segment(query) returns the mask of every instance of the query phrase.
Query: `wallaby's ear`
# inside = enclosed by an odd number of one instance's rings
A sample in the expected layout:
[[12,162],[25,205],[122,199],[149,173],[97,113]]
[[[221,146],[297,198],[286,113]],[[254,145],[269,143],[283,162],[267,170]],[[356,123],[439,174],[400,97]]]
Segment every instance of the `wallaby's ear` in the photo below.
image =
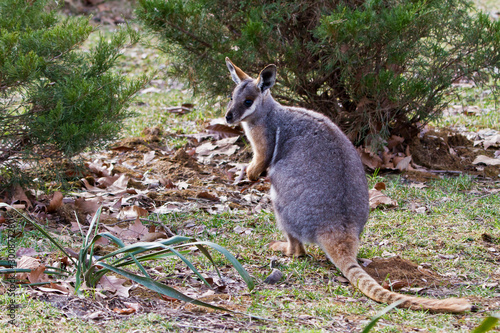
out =
[[227,57],[225,58],[226,64],[231,74],[233,81],[237,84],[246,79],[247,79],[251,78],[238,67],[232,63],[230,59]]
[[258,88],[263,92],[268,89],[272,87],[275,83],[276,79],[276,71],[277,73],[276,66],[273,64],[266,66],[260,73],[256,83]]

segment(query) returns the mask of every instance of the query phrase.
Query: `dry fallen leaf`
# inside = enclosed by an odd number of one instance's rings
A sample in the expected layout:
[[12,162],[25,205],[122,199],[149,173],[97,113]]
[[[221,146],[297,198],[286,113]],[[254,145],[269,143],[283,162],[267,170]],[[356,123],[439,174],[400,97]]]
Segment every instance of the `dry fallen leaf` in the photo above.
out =
[[500,165],[500,159],[491,158],[487,156],[483,155],[480,155],[476,157],[476,158],[472,163],[475,165],[479,164],[492,165]]
[[238,234],[245,234],[250,235],[253,230],[252,228],[248,228],[240,226],[236,226],[232,231]]
[[125,279],[119,278],[118,277],[111,275],[105,275],[100,279],[98,287],[100,286],[103,289],[112,292],[117,296],[125,297],[125,298],[129,297],[129,291],[132,287],[132,285],[128,286],[123,286],[123,284],[129,280]]
[[113,312],[120,314],[123,314],[128,315],[133,313],[137,311],[136,310],[132,308],[128,308],[122,309],[115,308],[114,307]]
[[22,189],[20,185],[16,185],[14,188],[14,193],[13,195],[11,204],[22,203],[26,204],[25,205],[28,209],[32,207],[32,203],[31,202],[26,195],[24,190]]
[[189,187],[189,183],[188,183],[184,181],[179,181],[173,184],[176,185],[179,190],[184,190],[188,188]]
[[424,183],[411,183],[410,186],[410,188],[416,188],[420,189],[425,188],[428,186]]
[[135,206],[129,206],[123,207],[118,215],[117,219],[131,219],[139,217],[144,217],[149,215],[148,211],[145,209],[141,207],[137,206],[133,205]]
[[487,149],[492,146],[495,147],[499,147],[500,145],[500,134],[496,134],[498,135],[493,135],[484,140],[483,145],[485,149]]
[[181,301],[175,298],[165,295],[162,294],[160,295],[162,299],[167,301],[174,302],[181,302]]
[[112,168],[113,168],[111,164],[105,163],[101,160],[95,160],[94,162],[90,162],[86,163],[87,168],[93,173],[95,174],[99,177],[110,176]]
[[382,285],[383,288],[389,290],[393,290],[393,291],[401,289],[405,287],[409,287],[410,286],[408,282],[403,281],[399,281],[395,280],[397,281],[384,281]]
[[[75,200],[75,206],[82,212],[86,214],[89,214],[94,215],[97,210],[100,206],[100,202],[96,199],[97,200],[85,200],[85,198],[79,198]],[[85,221],[80,221],[81,224]]]
[[209,193],[210,192],[202,191],[204,192],[200,192],[195,196],[198,198],[200,198],[209,200],[214,201],[219,201],[219,198],[214,195]]
[[149,152],[144,154],[143,159],[143,164],[146,165],[154,159],[155,155],[155,151],[153,150]]
[[28,280],[32,283],[48,282],[49,280],[48,276],[44,273],[46,266],[42,264],[36,268],[31,271],[28,275]]
[[379,206],[382,205],[389,208],[398,206],[397,202],[376,189],[372,189],[370,190],[369,191],[369,205],[371,210],[375,209]]
[[45,292],[60,293],[68,295],[74,291],[73,287],[72,289],[66,282],[66,285],[62,285],[58,283],[51,283],[47,286],[39,286],[38,289]]
[[164,233],[162,232],[148,232],[142,236],[140,240],[146,242],[151,242],[155,241],[159,239],[165,239],[169,237]]
[[244,133],[239,129],[235,128],[222,124],[215,124],[211,125],[207,125],[206,130],[216,138],[219,139],[238,136],[242,135]]
[[63,195],[60,191],[56,191],[53,196],[52,200],[51,200],[47,209],[47,212],[50,213],[54,213],[57,209],[61,207],[63,203]]
[[26,256],[33,257],[38,255],[40,253],[33,248],[28,248],[20,247],[16,252],[16,256],[20,257],[22,256]]
[[[238,136],[234,137],[229,137],[216,141],[214,145],[210,142],[205,143],[201,145],[196,148],[196,152],[199,156],[198,160],[210,160],[211,157],[218,155],[224,155],[229,156],[235,153],[240,147],[234,144],[238,140]],[[203,156],[207,156],[207,158],[203,158]]]
[[381,167],[382,165],[382,159],[377,155],[371,152],[368,148],[359,148],[357,149],[363,164],[373,170],[374,170]]
[[142,224],[139,218],[136,218],[134,224],[129,225],[128,228],[121,228],[117,226],[112,227],[104,224],[102,226],[115,235],[119,237],[123,240],[132,241],[137,241],[149,233],[147,226]]
[[398,162],[396,164],[396,169],[398,169],[402,171],[406,170],[411,169],[410,163],[412,159],[412,157],[410,156],[406,156]]
[[404,142],[404,138],[399,136],[393,135],[388,139],[387,140],[387,147],[390,149],[392,149],[398,145]]
[[40,260],[27,256],[23,256],[18,260],[17,261],[17,268],[24,269],[35,269],[39,267],[40,265]]

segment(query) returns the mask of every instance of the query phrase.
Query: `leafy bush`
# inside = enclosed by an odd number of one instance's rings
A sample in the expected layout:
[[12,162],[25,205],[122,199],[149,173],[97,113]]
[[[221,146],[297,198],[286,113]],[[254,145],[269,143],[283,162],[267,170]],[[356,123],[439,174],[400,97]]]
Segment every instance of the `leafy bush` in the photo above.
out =
[[137,14],[140,20],[162,40],[161,49],[176,56],[177,61],[173,67],[175,74],[186,79],[196,88],[214,96],[227,94],[233,88],[223,61],[227,55],[239,66],[250,74],[256,75],[266,64],[275,63],[279,68],[278,84],[274,89],[274,96],[283,103],[308,107],[330,116],[358,144],[367,144],[380,147],[391,133],[409,137],[414,135],[418,127],[439,115],[447,105],[452,83],[465,79],[483,83],[497,75],[490,70],[500,62],[500,22],[494,22],[485,14],[475,11],[467,0],[431,0],[427,1],[365,0],[352,1],[340,0],[327,1],[297,0],[293,1],[217,0],[190,1],[186,0],[140,0]]
[[0,170],[13,172],[20,159],[36,159],[48,157],[72,156],[87,148],[100,144],[114,137],[120,128],[120,122],[130,114],[126,109],[127,102],[145,83],[145,77],[130,83],[120,74],[113,74],[112,70],[120,51],[130,41],[135,42],[138,36],[131,30],[121,30],[114,34],[109,41],[102,37],[97,46],[88,52],[77,50],[95,29],[86,18],[62,18],[56,13],[55,1],[45,0],[34,1],[16,0],[5,0],[0,3]]

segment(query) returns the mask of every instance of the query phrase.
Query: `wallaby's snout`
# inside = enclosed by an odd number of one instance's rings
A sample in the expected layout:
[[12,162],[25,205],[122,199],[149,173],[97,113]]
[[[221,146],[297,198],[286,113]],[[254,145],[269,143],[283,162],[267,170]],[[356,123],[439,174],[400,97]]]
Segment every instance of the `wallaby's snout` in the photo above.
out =
[[225,118],[227,123],[230,124],[232,123],[233,119],[233,113],[230,111],[229,110],[226,114]]

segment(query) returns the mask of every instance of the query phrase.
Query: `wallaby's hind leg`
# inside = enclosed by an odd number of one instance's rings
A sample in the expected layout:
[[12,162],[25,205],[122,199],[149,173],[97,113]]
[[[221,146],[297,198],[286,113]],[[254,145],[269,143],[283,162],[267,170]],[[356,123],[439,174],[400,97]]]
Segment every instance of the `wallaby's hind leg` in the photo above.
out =
[[275,251],[279,251],[283,252],[286,256],[303,256],[306,254],[303,245],[299,240],[288,234],[286,234],[288,241],[273,241],[270,245],[270,249]]

